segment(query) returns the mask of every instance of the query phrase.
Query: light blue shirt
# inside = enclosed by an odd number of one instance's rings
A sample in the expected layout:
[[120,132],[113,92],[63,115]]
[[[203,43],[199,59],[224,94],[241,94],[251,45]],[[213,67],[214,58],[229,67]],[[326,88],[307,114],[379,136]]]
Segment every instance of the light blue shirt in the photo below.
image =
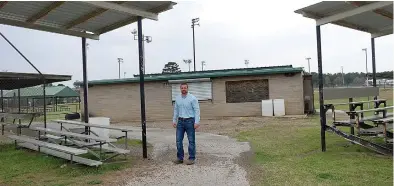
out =
[[195,119],[195,123],[198,124],[199,124],[200,120],[200,110],[198,100],[196,97],[189,93],[186,96],[180,95],[177,96],[175,100],[173,122],[176,123],[178,118],[180,117],[183,118],[187,118],[194,117]]

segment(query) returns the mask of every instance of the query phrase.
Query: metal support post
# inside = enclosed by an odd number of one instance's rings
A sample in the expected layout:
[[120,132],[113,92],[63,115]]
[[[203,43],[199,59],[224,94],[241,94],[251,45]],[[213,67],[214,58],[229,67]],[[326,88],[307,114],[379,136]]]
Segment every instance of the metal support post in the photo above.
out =
[[[372,61],[372,73],[373,83],[373,87],[376,87],[377,86],[376,81],[376,65],[375,50],[375,38],[371,38],[371,45]],[[377,100],[377,96],[376,97],[375,95],[374,100]]]
[[145,104],[145,100],[144,81],[144,50],[143,46],[142,27],[142,17],[138,15],[138,38],[139,58],[139,64],[140,84],[140,92],[141,110],[141,114],[142,132],[143,152],[143,158],[147,158],[147,151],[146,132],[146,121]]
[[325,132],[326,130],[326,114],[324,111],[324,105],[323,86],[323,79],[322,60],[321,40],[321,35],[320,26],[316,26],[317,43],[318,65],[318,69],[319,89],[319,95],[320,113],[321,133],[321,147],[323,152],[327,151],[326,150]]
[[[86,48],[86,38],[82,38],[82,51],[83,69],[83,84],[84,108],[84,122],[87,123],[89,122],[89,118],[88,103],[88,89],[87,72],[87,65]],[[85,127],[85,133],[88,134],[89,132],[89,128],[87,127]]]

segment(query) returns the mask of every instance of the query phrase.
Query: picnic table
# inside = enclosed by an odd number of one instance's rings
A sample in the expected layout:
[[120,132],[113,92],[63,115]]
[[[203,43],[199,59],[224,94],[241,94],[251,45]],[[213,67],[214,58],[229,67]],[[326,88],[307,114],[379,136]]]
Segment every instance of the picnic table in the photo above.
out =
[[[21,133],[21,129],[24,128],[29,128],[31,125],[33,120],[38,117],[41,116],[41,113],[0,113],[1,122],[2,128],[2,135],[4,135],[4,126],[7,125],[12,125],[16,124],[17,126],[17,134],[20,135]],[[15,122],[17,120],[22,121],[20,120],[27,119],[30,121],[26,124],[22,124],[20,121],[17,125]],[[9,122],[8,119],[12,120],[12,122]]]

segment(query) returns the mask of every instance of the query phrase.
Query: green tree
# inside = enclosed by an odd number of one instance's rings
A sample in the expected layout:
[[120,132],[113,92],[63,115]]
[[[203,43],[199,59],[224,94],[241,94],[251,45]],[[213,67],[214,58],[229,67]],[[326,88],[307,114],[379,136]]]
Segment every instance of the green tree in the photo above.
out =
[[327,87],[331,86],[331,81],[329,76],[326,76],[324,80],[324,85]]
[[175,62],[169,62],[166,64],[165,65],[162,71],[162,74],[174,73],[178,73],[181,72],[181,71],[178,64]]
[[343,84],[342,78],[340,76],[336,76],[334,80],[333,81],[333,86],[342,86]]
[[364,78],[359,77],[355,77],[352,84],[356,86],[360,86],[364,84]]

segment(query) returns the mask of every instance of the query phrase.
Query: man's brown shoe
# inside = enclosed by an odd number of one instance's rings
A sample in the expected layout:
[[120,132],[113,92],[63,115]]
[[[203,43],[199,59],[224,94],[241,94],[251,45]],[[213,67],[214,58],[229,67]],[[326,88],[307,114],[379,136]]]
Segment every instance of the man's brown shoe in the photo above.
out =
[[189,165],[193,165],[195,162],[195,160],[188,160],[186,164]]
[[182,164],[183,162],[183,160],[180,160],[178,159],[173,162],[176,164]]

